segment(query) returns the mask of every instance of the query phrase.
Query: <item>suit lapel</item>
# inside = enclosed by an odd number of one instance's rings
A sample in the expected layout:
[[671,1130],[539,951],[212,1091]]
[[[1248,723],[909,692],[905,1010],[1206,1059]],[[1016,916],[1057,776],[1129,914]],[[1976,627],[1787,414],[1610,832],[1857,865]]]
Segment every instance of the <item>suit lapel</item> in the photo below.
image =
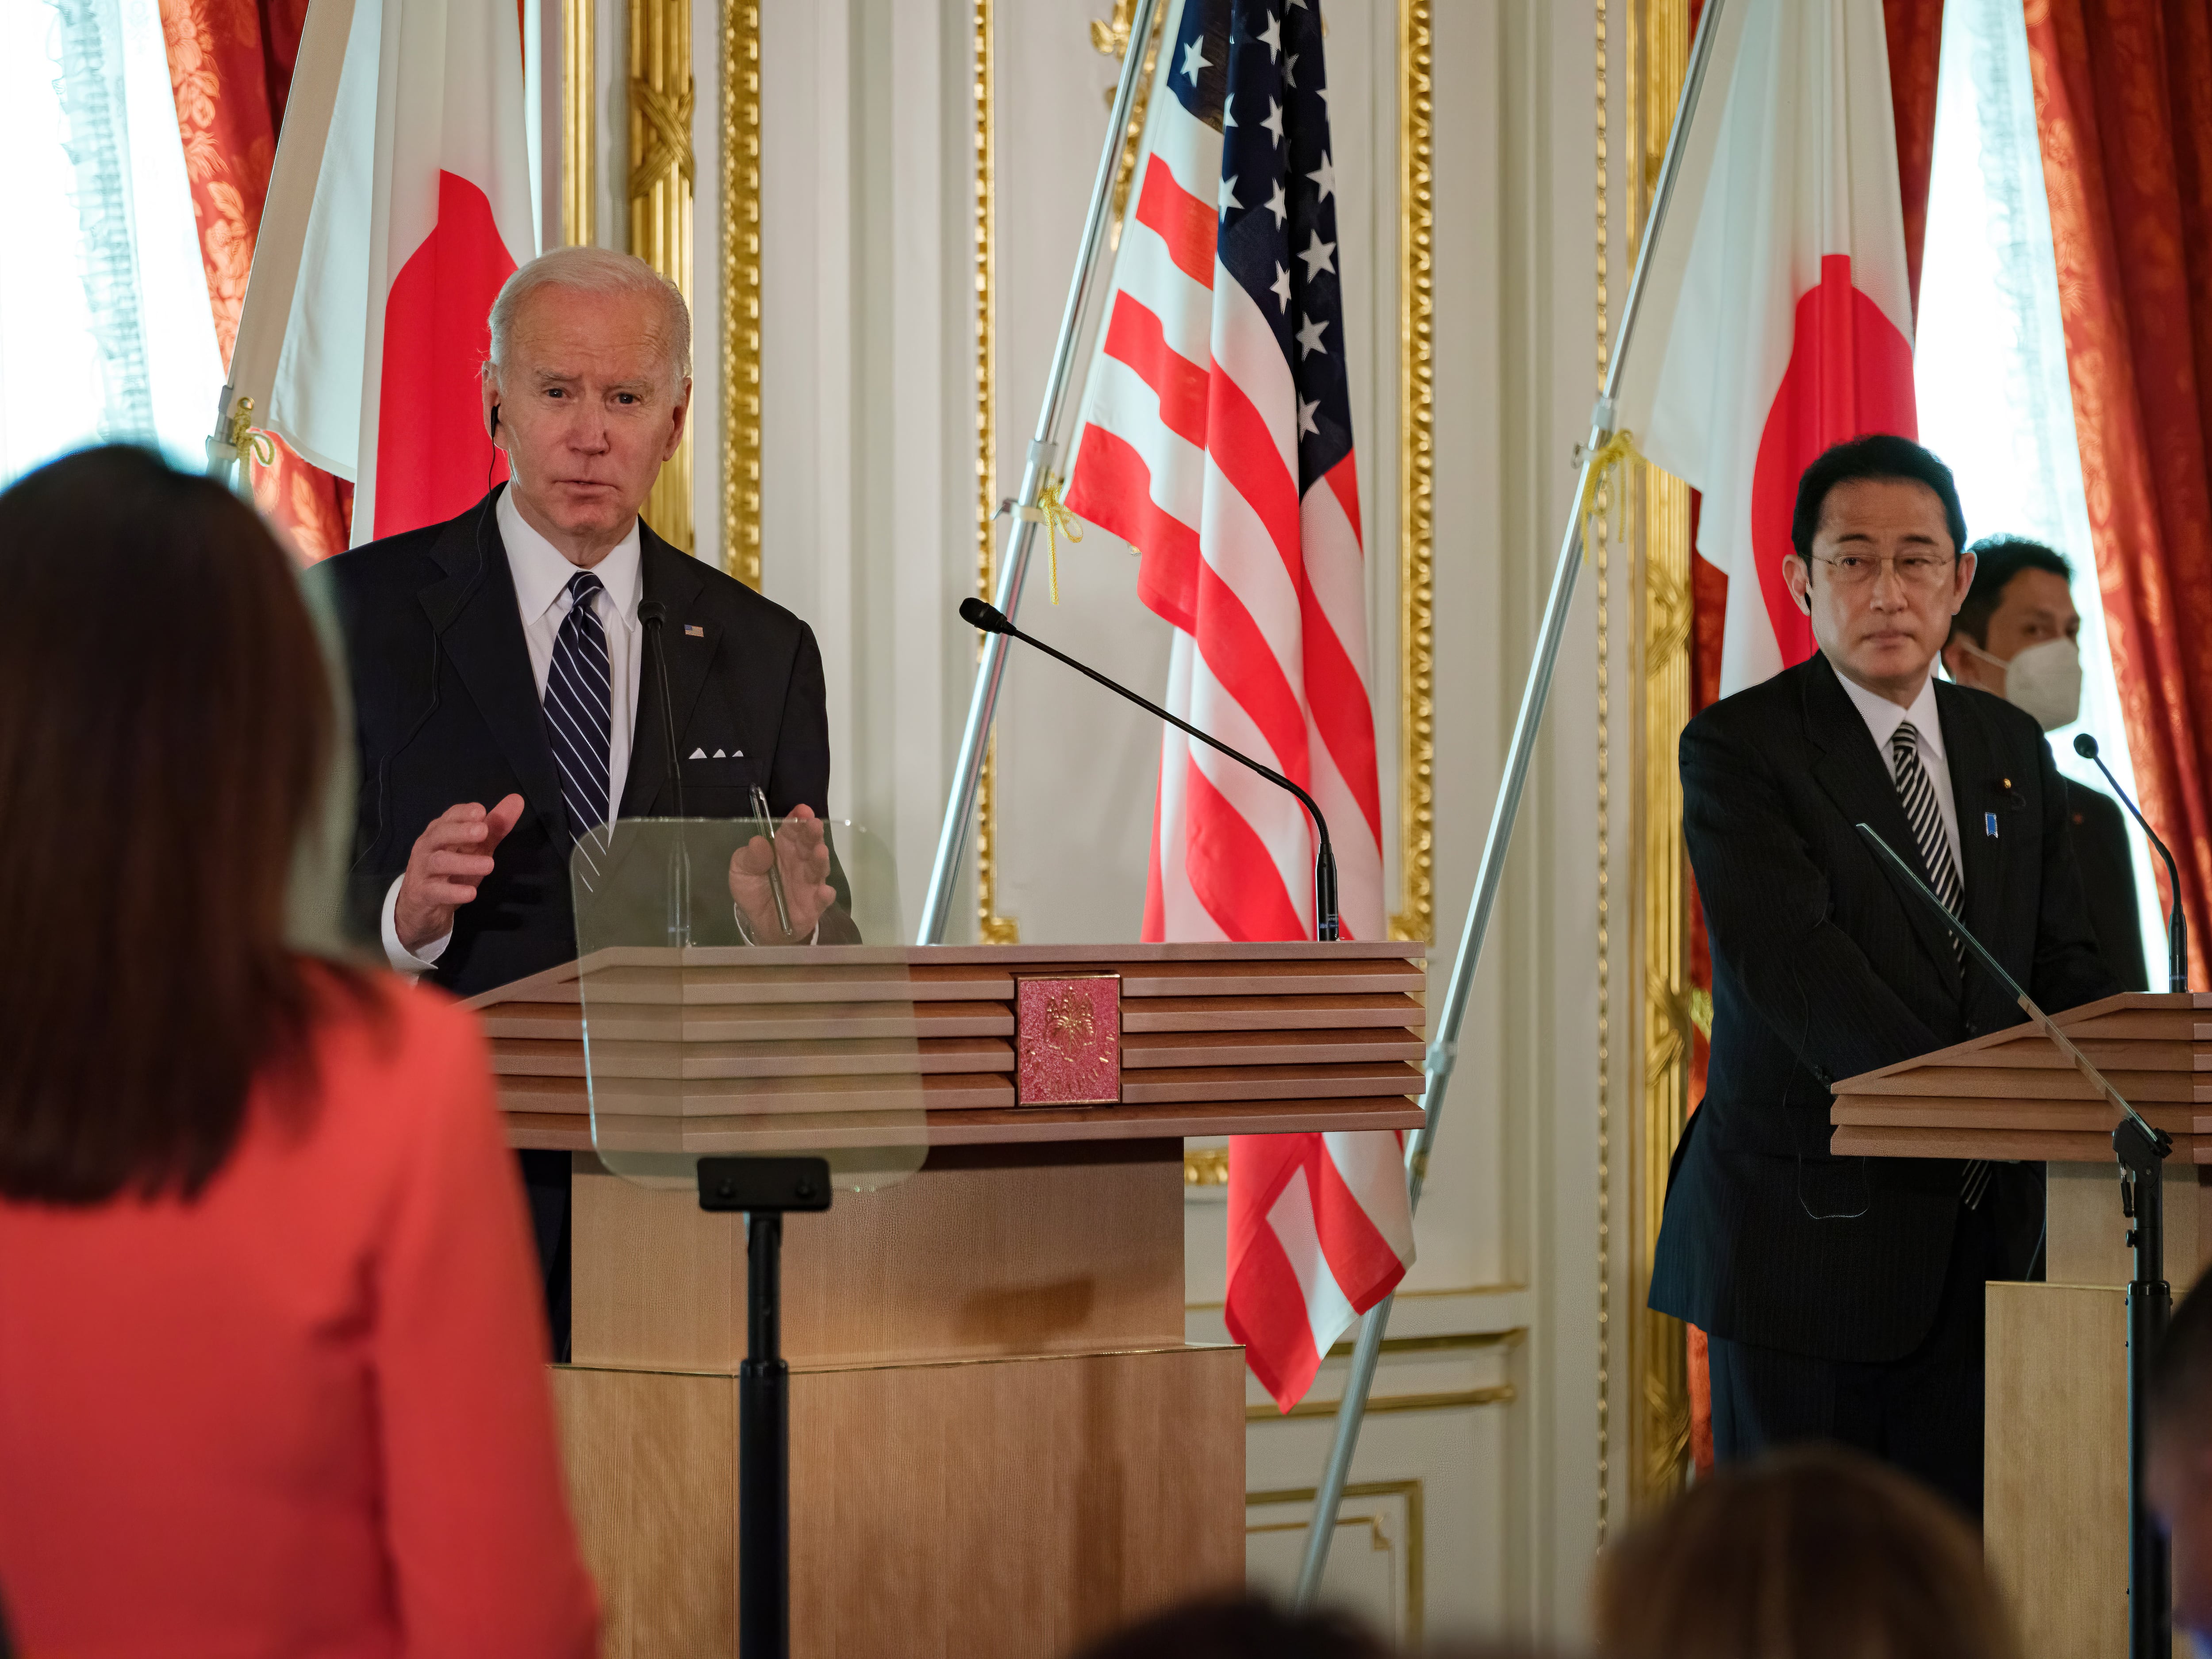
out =
[[[2002,917],[2003,875],[2008,845],[2001,833],[2009,815],[1999,759],[1986,723],[1965,692],[1939,681],[1936,692],[1958,822],[1964,897],[1962,920],[1977,938],[1991,945]],[[1988,834],[1988,820],[1994,816],[2001,834]]]
[[[670,703],[678,738],[685,731],[720,643],[718,626],[693,610],[705,580],[702,567],[641,524],[641,592],[643,599],[660,601],[667,609],[662,642],[666,658]],[[638,647],[642,653],[633,743],[622,798],[621,816],[643,816],[651,811],[668,780],[667,746],[649,639],[641,629]]]
[[546,737],[507,560],[496,524],[494,491],[473,514],[455,520],[432,553],[447,574],[418,594],[441,644],[521,785],[524,799],[560,839],[566,823],[556,768]]
[[[1863,720],[1823,655],[1816,652],[1807,665],[1803,705],[1807,738],[1817,755],[1813,770],[1819,783],[1850,823],[1865,823],[1916,869],[1921,863],[1917,842],[1892,777]],[[1948,933],[1917,898],[1899,889],[1895,895],[1921,944],[1948,982],[1957,987],[1960,972]],[[1884,869],[1881,878],[1894,889],[1898,884]],[[1879,856],[1869,848],[1866,857],[1875,861]]]

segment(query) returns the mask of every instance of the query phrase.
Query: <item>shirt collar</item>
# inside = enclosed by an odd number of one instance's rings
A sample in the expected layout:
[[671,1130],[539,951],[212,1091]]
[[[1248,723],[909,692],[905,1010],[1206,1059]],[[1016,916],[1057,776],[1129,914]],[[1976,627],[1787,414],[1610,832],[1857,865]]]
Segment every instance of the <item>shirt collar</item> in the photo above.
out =
[[1935,676],[1931,666],[1929,676],[1909,708],[1863,687],[1838,671],[1837,679],[1864,720],[1878,750],[1887,763],[1892,738],[1899,726],[1909,719],[1917,731],[1921,752],[1942,761],[1946,756],[1941,720],[1935,693]]
[[[501,489],[495,507],[496,520],[507,556],[520,613],[526,622],[535,622],[556,605],[579,568],[525,520],[513,501],[511,489]],[[641,550],[638,521],[634,519],[626,535],[592,570],[601,580],[624,627],[634,625],[641,593]]]

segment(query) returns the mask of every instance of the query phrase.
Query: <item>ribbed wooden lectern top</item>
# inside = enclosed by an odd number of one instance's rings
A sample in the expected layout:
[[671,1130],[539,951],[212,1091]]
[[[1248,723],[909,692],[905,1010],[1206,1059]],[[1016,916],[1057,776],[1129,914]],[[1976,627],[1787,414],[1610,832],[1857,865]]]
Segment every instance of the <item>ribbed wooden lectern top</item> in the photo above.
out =
[[[1266,944],[694,951],[642,1018],[605,996],[629,969],[590,959],[592,1040],[677,1098],[670,1132],[684,1152],[766,1151],[786,1113],[801,1133],[840,1132],[836,1115],[894,1105],[926,1135],[926,1159],[909,1178],[785,1221],[783,1350],[790,1362],[793,1653],[802,1656],[907,1653],[1036,1659],[1189,1595],[1242,1589],[1244,1547],[1244,1373],[1241,1350],[1185,1342],[1183,1138],[1419,1126],[1425,1015],[1420,945]],[[736,1372],[744,1351],[744,1237],[735,1216],[702,1214],[693,1192],[650,1189],[606,1172],[593,1153],[579,963],[478,997],[515,1144],[573,1150],[573,1364],[555,1372],[573,1505],[606,1607],[606,1651],[641,1658],[735,1653]],[[1118,975],[1116,1032],[1119,1098],[1094,1104],[1020,1104],[1021,988]],[[620,1133],[618,1089],[600,1064],[602,1132]],[[746,1147],[714,1145],[728,1121],[745,1124]]]

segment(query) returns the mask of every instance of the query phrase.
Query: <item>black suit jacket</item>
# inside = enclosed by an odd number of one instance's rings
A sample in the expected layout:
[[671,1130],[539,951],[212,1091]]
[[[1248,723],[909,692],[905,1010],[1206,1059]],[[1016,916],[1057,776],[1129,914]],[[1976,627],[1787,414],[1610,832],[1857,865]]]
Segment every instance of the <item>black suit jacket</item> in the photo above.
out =
[[[1960,1200],[1958,1161],[1835,1158],[1829,1153],[1831,1082],[1936,1049],[2023,1019],[2009,995],[1976,964],[1961,969],[1943,927],[1881,866],[1852,826],[1864,821],[1911,862],[1919,856],[1887,763],[1824,656],[1709,708],[1686,726],[1680,744],[1685,833],[1711,942],[1715,1014],[1705,1094],[1678,1155],[1656,1255],[1650,1304],[1722,1337],[1822,1358],[1881,1362],[1903,1358],[1932,1328]],[[2062,1010],[2119,988],[2094,950],[2071,848],[2065,791],[2035,720],[1984,692],[1937,682],[1936,698],[1960,835],[1965,922],[2045,1009]],[[2017,1275],[2029,1272],[2043,1224],[2040,1165],[1999,1165],[1990,1190]]]
[[2149,989],[2131,850],[2120,805],[2100,791],[2070,778],[2064,780],[2070,827],[2087,915],[2101,956],[2124,990],[2142,991]]
[[[348,895],[349,924],[364,942],[380,938],[382,901],[423,828],[453,805],[522,794],[524,813],[495,854],[495,871],[457,914],[453,935],[432,977],[456,994],[470,995],[574,958],[577,948],[568,868],[570,834],[495,513],[496,493],[449,522],[372,543],[315,567],[313,578],[328,583],[346,637],[361,766],[358,823]],[[665,647],[678,756],[726,757],[681,760],[684,813],[693,817],[735,818],[750,815],[750,787],[757,781],[779,816],[805,803],[826,817],[830,762],[822,660],[810,628],[793,614],[641,528],[642,597],[665,605]],[[647,659],[618,817],[667,817],[676,812],[658,693]],[[701,892],[721,887],[726,850],[696,859]]]

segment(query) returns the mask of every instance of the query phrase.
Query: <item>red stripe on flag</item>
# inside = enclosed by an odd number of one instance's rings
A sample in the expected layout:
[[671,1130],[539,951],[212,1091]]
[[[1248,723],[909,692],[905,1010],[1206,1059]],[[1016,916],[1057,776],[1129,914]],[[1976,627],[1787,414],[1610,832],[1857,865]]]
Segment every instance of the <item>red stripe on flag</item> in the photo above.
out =
[[1273,434],[1246,391],[1217,361],[1211,377],[1206,436],[1207,451],[1220,471],[1261,520],[1297,590],[1304,590],[1296,481],[1285,465]]
[[1179,355],[1168,343],[1158,316],[1124,291],[1116,295],[1104,345],[1105,354],[1129,366],[1158,398],[1160,418],[1168,429],[1200,449],[1206,447],[1208,397],[1207,370]]
[[1315,1194],[1316,1230],[1333,1277],[1354,1309],[1364,1310],[1381,1299],[1402,1277],[1406,1267],[1390,1243],[1383,1237],[1346,1183],[1323,1141],[1322,1155],[1314,1159],[1308,1174]]
[[1189,629],[1210,672],[1258,728],[1273,753],[1275,767],[1303,787],[1310,782],[1305,713],[1280,660],[1238,595],[1210,564],[1201,563],[1199,574],[1198,628]]
[[1211,289],[1216,256],[1217,224],[1214,207],[1182,188],[1165,163],[1157,155],[1149,156],[1137,210],[1136,219],[1161,236],[1174,263],[1193,279]]
[[1302,616],[1306,696],[1316,729],[1344,783],[1358,803],[1371,835],[1380,842],[1379,789],[1373,716],[1366,689],[1329,620],[1310,590],[1304,597]]
[[1323,480],[1335,495],[1357,544],[1364,550],[1358,495],[1355,456],[1348,450],[1342,460],[1325,475]]
[[1094,424],[1086,427],[1081,440],[1079,463],[1065,502],[1072,512],[1120,537],[1140,550],[1138,592],[1145,605],[1183,632],[1196,635],[1198,573],[1202,564],[1198,532],[1171,516],[1152,498],[1150,468],[1138,450],[1114,434]]
[[1193,890],[1211,916],[1231,939],[1243,942],[1297,940],[1306,936],[1308,927],[1282,884],[1273,857],[1252,826],[1204,774],[1194,757],[1188,771],[1185,798],[1186,866]]
[[1231,1143],[1230,1217],[1224,1316],[1231,1338],[1247,1346],[1247,1364],[1282,1410],[1287,1411],[1310,1389],[1322,1358],[1315,1347],[1302,1286],[1285,1250],[1267,1218],[1292,1176],[1301,1169],[1310,1169],[1324,1147],[1318,1133],[1234,1137]]

